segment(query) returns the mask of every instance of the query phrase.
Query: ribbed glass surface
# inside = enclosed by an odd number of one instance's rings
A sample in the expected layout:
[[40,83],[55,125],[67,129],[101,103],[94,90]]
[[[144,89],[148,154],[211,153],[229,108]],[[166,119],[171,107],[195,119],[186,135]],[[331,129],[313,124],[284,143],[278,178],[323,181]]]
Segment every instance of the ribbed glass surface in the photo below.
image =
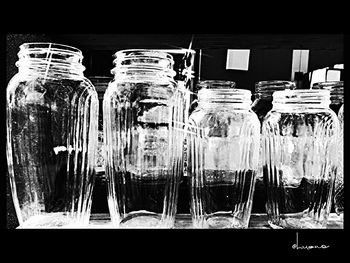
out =
[[[299,97],[290,97],[294,102],[287,103],[284,108],[283,104],[279,104],[277,108],[273,108],[267,115],[262,126],[262,155],[264,181],[267,191],[267,211],[270,225],[275,228],[325,228],[331,207],[332,191],[334,184],[336,165],[335,145],[339,124],[335,114],[324,102],[330,96],[326,94],[320,99],[315,93],[315,97],[307,97],[307,101],[312,101],[314,105],[303,104]],[[319,107],[314,106],[319,99]]]
[[[14,203],[20,227],[27,228],[77,227],[86,226],[89,221],[94,179],[95,151],[97,142],[98,104],[97,94],[90,81],[81,75],[69,74],[69,70],[63,74],[55,75],[54,68],[49,68],[47,75],[39,71],[34,74],[25,74],[29,71],[21,71],[11,79],[7,89],[7,153],[8,169]],[[37,67],[30,65],[31,71],[35,71]],[[21,67],[26,67],[22,60]]]
[[[184,122],[185,96],[172,79],[161,74],[157,76],[157,71],[162,69],[154,69],[153,74],[134,72],[130,75],[123,75],[117,66],[114,71],[116,73],[114,81],[110,83],[104,96],[103,108],[104,116],[104,136],[106,155],[106,172],[108,184],[108,203],[112,221],[115,227],[142,228],[168,228],[173,227],[175,219],[177,200],[178,187],[183,166],[182,155],[184,135]],[[149,60],[143,60],[146,68]],[[150,59],[157,60],[156,56]],[[147,51],[145,55],[150,55]]]
[[189,177],[191,196],[191,211],[194,227],[199,228],[247,228],[250,218],[258,160],[260,133],[260,125],[256,114],[251,111],[244,95],[242,95],[240,102],[228,100],[228,103],[216,102],[207,104],[199,102],[199,106],[191,115],[189,121],[189,131],[187,139],[188,155],[188,168],[187,173]]

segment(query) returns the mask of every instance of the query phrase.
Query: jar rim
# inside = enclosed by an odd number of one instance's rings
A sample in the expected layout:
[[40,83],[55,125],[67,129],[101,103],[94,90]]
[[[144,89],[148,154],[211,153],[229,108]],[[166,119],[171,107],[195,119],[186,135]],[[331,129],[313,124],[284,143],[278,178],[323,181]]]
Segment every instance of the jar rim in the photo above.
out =
[[292,87],[296,88],[295,82],[286,80],[262,80],[264,81],[259,81],[255,83],[255,87],[258,88],[267,86],[270,87],[274,87],[278,86],[283,85],[287,86],[287,88],[291,88]]
[[211,89],[203,88],[198,91],[198,98],[199,102],[203,101],[204,103],[215,102],[241,103],[246,103],[250,105],[251,101],[251,92],[250,90],[242,89],[238,89],[234,88],[230,89]]
[[[227,80],[202,80],[197,83],[197,87],[204,89],[219,90],[231,90],[236,89],[236,82]],[[225,87],[227,88],[222,88]]]
[[317,95],[328,96],[330,95],[330,91],[328,90],[322,90],[304,89],[298,89],[294,90],[285,90],[275,91],[273,94],[274,97],[284,97],[296,95]]
[[20,49],[19,54],[24,53],[22,52],[30,51],[39,52],[44,50],[49,53],[54,52],[64,53],[77,55],[81,57],[83,57],[82,52],[81,50],[75,47],[68,45],[50,42],[28,42],[20,45]]
[[171,61],[173,61],[173,56],[170,54],[166,52],[155,49],[122,49],[124,50],[120,50],[114,53],[113,57],[118,58],[125,58],[139,56],[144,57],[142,56],[148,57],[146,56],[153,57],[163,59],[168,59]]
[[[134,73],[146,73],[144,74],[159,72],[156,70],[162,69],[164,68],[159,67],[145,67],[141,68],[137,67],[127,67],[129,68],[122,70],[123,69],[118,69],[114,68],[110,70],[111,74],[116,75],[119,73],[123,73],[124,74],[128,72],[131,74]],[[164,75],[171,77],[169,78],[173,78],[176,74],[177,73],[173,70],[169,70],[163,73],[166,74]]]
[[296,90],[287,90],[275,91],[273,94],[273,104],[284,104],[282,105],[289,104],[323,104],[328,105],[331,103],[330,96],[330,91],[328,90],[321,90],[303,89],[300,89]]
[[322,88],[326,88],[327,90],[327,88],[331,89],[333,87],[343,87],[344,85],[344,81],[326,81],[324,82],[318,82],[313,84],[312,89]]
[[182,48],[178,48],[180,49],[153,49],[156,51],[167,52],[165,53],[172,54],[170,53],[175,54],[180,54],[189,53],[196,54],[196,51],[192,49]]
[[285,80],[277,79],[275,80],[265,80],[257,81],[256,84],[260,83],[263,84],[268,84],[272,83],[281,84],[287,83],[290,84],[294,84],[294,82],[293,81]]

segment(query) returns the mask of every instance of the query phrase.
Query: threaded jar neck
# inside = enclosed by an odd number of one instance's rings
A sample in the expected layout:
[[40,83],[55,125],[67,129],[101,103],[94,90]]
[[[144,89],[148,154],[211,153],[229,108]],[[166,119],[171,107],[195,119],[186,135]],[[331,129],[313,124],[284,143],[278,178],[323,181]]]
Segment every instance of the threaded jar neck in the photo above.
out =
[[77,76],[83,76],[83,72],[85,68],[82,64],[83,57],[82,53],[79,49],[69,46],[55,43],[36,42],[32,43],[25,43],[21,45],[18,54],[19,59],[16,63],[20,73],[33,74],[39,74],[37,75],[45,74],[46,77],[53,77],[56,75],[64,75],[68,77]]
[[199,106],[204,107],[217,107],[219,103],[241,108],[250,108],[251,102],[251,93],[249,90],[239,89],[234,88],[236,85],[234,81],[208,80],[204,81],[198,83],[197,87],[201,89],[198,92],[198,100]]
[[296,87],[295,83],[291,81],[279,80],[270,80],[268,81],[260,81],[255,84],[255,93],[254,95],[255,99],[259,99],[270,100],[272,101],[272,95],[275,91],[288,90],[288,89],[292,90],[296,89]]
[[330,96],[331,104],[336,104],[336,105],[345,103],[344,102],[344,82],[342,81],[331,81],[327,82],[323,82],[315,83],[312,87],[312,89],[316,89],[318,90],[322,89],[329,90],[330,92]]
[[176,73],[173,69],[174,62],[173,58],[170,54],[158,50],[136,49],[130,49],[128,50],[123,50],[119,51],[114,54],[115,59],[113,60],[114,67],[111,71],[115,78],[120,77],[125,77],[142,79],[147,78],[152,78],[156,77],[161,78],[167,78],[172,81]]
[[330,94],[329,90],[318,90],[302,89],[297,90],[291,90],[277,91],[273,93],[273,109],[284,109],[299,108],[301,107],[306,109],[310,108],[329,108],[330,102],[331,104],[330,98]]

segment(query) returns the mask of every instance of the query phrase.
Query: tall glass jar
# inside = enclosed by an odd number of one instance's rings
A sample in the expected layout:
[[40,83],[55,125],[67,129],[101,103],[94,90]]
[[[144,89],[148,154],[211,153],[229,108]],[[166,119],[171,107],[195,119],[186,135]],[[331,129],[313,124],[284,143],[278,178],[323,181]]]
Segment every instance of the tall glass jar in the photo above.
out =
[[13,199],[20,227],[27,228],[75,227],[86,226],[89,221],[94,181],[95,152],[97,141],[98,98],[95,89],[89,80],[84,77],[83,72],[85,68],[82,64],[83,57],[81,51],[73,47],[51,43],[27,43],[20,46],[17,64],[19,71],[10,81],[7,88],[7,159]]
[[189,186],[191,193],[191,211],[194,228],[248,228],[252,205],[252,200],[258,163],[258,155],[260,139],[260,123],[255,113],[250,109],[251,101],[251,94],[250,90],[235,89],[235,83],[230,81],[209,80],[198,83],[201,88],[198,93],[198,107],[189,117],[188,146],[188,166]]
[[[267,81],[260,81],[255,84],[254,100],[251,108],[257,115],[259,119],[261,126],[265,115],[273,108],[272,102],[273,98],[272,97],[273,92],[278,91],[291,89],[292,90],[297,88],[295,82],[283,80],[269,80]],[[253,198],[253,206],[252,211],[256,213],[266,213],[266,207],[265,209],[266,201],[266,190],[263,179],[262,165],[262,161],[261,157],[262,155],[261,150],[262,144],[260,144],[258,173],[257,174],[256,181],[255,190]]]
[[309,90],[294,90],[276,91],[273,95],[273,108],[266,116],[262,126],[263,160],[263,174],[267,189],[267,206],[268,222],[272,228],[325,228],[331,207],[332,191],[334,184],[336,165],[335,144],[339,127],[339,122],[335,113],[329,108],[330,100],[330,94],[328,90]]
[[104,139],[106,154],[106,172],[108,187],[108,203],[112,221],[115,227],[147,228],[168,228],[173,227],[175,219],[178,189],[183,163],[182,158],[185,94],[178,88],[174,79],[173,61],[172,56],[164,52],[151,50],[124,50],[116,53],[114,63],[115,67],[112,71],[114,79],[109,85],[104,96],[103,108],[104,114]]

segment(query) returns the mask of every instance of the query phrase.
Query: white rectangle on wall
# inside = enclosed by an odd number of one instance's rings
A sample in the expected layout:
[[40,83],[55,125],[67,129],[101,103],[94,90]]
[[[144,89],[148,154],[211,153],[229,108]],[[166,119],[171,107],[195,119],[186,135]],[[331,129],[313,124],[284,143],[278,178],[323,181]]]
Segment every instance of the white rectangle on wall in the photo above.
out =
[[300,72],[307,73],[308,71],[309,52],[309,50],[293,50],[292,65],[291,80],[294,81],[295,72]]
[[341,71],[339,70],[328,69],[326,72],[326,81],[340,81],[341,75]]
[[250,50],[248,49],[228,49],[227,52],[227,58],[226,65],[226,69],[237,70],[241,70],[248,71],[249,63]]

